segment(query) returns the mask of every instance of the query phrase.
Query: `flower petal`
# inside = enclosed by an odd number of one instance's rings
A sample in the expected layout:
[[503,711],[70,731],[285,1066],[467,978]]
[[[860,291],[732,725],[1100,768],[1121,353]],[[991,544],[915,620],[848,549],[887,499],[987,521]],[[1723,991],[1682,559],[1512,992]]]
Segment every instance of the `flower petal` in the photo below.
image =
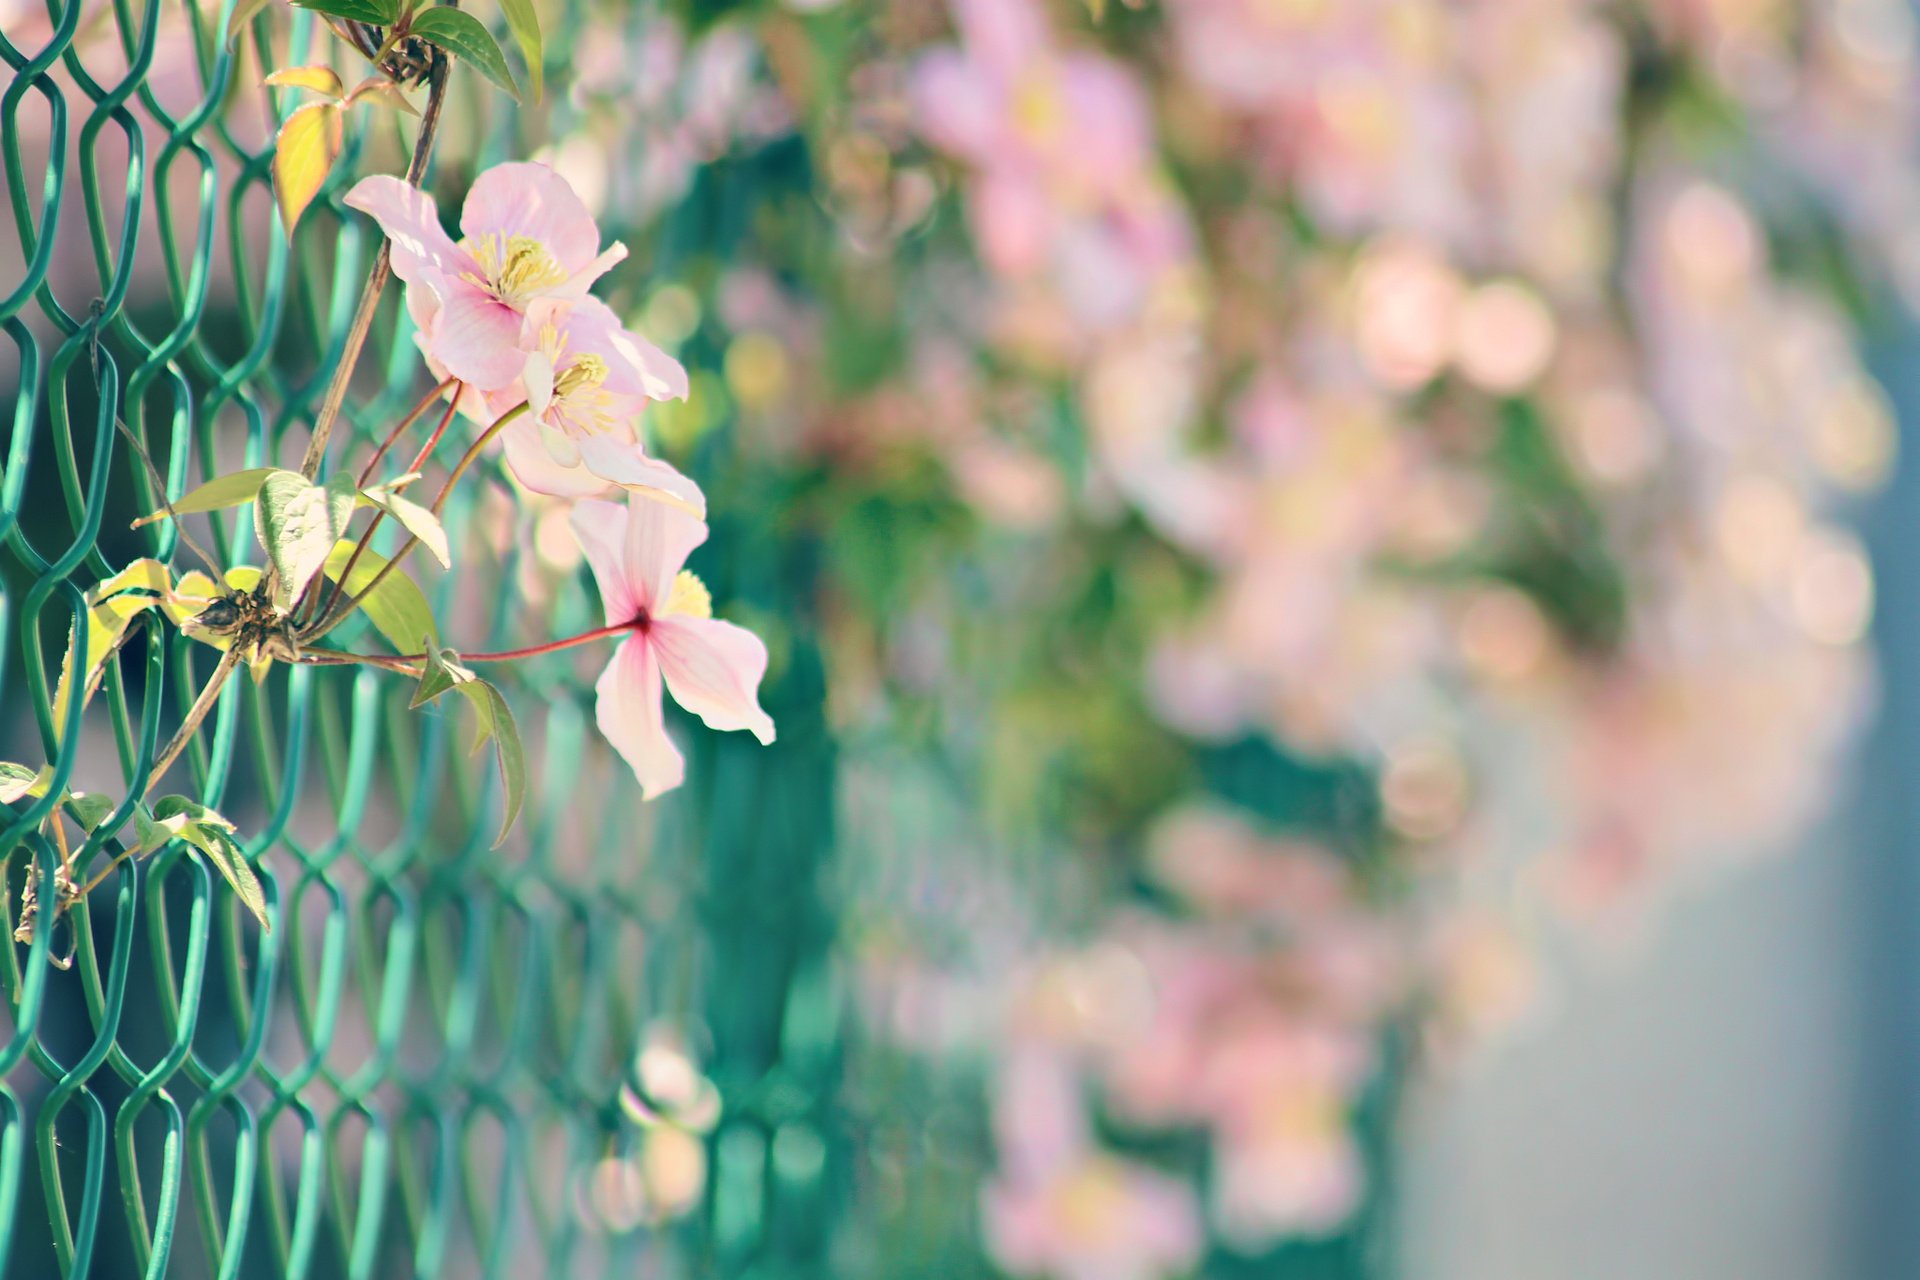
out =
[[[628,513],[618,504],[601,500],[583,499],[575,503],[570,515],[570,524],[592,570],[602,598],[607,625],[617,625],[632,621],[640,614],[642,606],[630,584],[625,570],[623,544]],[[545,452],[536,436],[533,442],[533,449]]]
[[[609,489],[609,482],[582,465],[566,466],[553,457],[539,424],[524,418],[506,426],[500,437],[508,465],[519,484],[534,492],[564,498],[574,498],[601,495]],[[618,563],[619,536],[617,530],[611,544],[615,549],[615,563]]]
[[707,501],[698,485],[664,461],[650,457],[634,442],[620,439],[612,435],[592,435],[578,441],[577,446],[584,467],[595,476],[601,487],[610,482],[655,501],[673,506],[697,519],[705,519]]
[[764,643],[750,631],[720,620],[671,614],[655,618],[648,636],[670,692],[678,703],[716,730],[750,729],[763,745],[775,741],[775,724],[758,704],[757,691],[769,661]]
[[482,391],[502,389],[520,378],[528,353],[520,347],[523,325],[521,314],[470,283],[458,280],[443,296],[443,305],[429,340],[432,353],[452,375]]
[[632,768],[648,801],[677,786],[684,780],[684,759],[665,731],[661,694],[662,672],[649,640],[635,634],[621,644],[596,684],[596,721],[602,733]]
[[531,237],[547,250],[570,277],[587,273],[588,283],[613,263],[599,264],[599,231],[592,216],[565,179],[547,165],[529,162],[513,162],[496,165],[478,176],[470,189],[461,213],[461,231],[472,242],[488,235],[498,235],[502,242],[517,236]]
[[[621,327],[609,339],[609,347],[636,376],[637,384],[631,390],[654,400],[671,399],[686,400],[690,391],[687,372],[680,362],[644,338]],[[629,390],[626,386],[615,387],[610,377],[609,388],[620,391]],[[618,370],[621,363],[615,363],[612,367]]]
[[681,508],[630,493],[627,506],[627,522],[623,552],[624,568],[629,588],[640,605],[651,612],[667,599],[672,582],[691,552],[707,539],[708,529],[704,522]]
[[552,359],[545,350],[535,350],[527,354],[521,374],[530,415],[536,419],[544,415],[553,397],[555,372]]
[[390,241],[390,261],[394,274],[409,284],[425,285],[438,295],[444,292],[443,280],[456,279],[463,273],[477,270],[476,263],[442,230],[433,197],[395,177],[379,175],[362,179],[346,195],[345,204],[373,216]]

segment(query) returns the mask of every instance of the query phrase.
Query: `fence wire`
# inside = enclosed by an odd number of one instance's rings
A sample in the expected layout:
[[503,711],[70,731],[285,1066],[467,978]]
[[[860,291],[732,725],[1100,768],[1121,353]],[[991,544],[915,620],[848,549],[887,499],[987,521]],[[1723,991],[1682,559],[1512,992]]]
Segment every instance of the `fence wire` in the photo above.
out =
[[[816,658],[795,646],[766,699],[782,733],[773,750],[697,740],[685,794],[643,810],[583,713],[593,671],[560,654],[525,666],[510,690],[538,768],[530,812],[507,848],[491,852],[499,798],[455,717],[409,714],[401,683],[371,669],[278,669],[264,685],[231,681],[171,784],[234,819],[262,873],[272,928],[263,932],[184,844],[119,865],[66,924],[7,949],[0,1077],[0,1276],[228,1277],[826,1275],[841,1150],[831,1116],[840,1009],[816,887],[829,852],[832,775]],[[0,754],[116,800],[144,794],[155,755],[208,674],[210,653],[165,627],[144,629],[113,662],[78,734],[54,724],[51,688],[93,585],[142,555],[196,567],[171,524],[126,528],[161,499],[127,437],[141,440],[172,495],[236,466],[296,465],[378,241],[337,199],[355,175],[397,168],[398,125],[356,123],[330,185],[289,244],[272,221],[268,140],[292,99],[260,85],[262,68],[317,59],[328,34],[308,12],[280,9],[233,49],[221,39],[233,7],[182,0],[0,0],[0,140],[13,236],[0,236],[0,387],[13,385],[0,488]],[[542,546],[540,518],[488,489],[448,511],[463,571],[436,601],[444,625],[476,645],[590,627],[590,592],[519,590]],[[388,291],[335,443],[334,466],[365,450],[426,388],[395,288]],[[513,153],[531,126],[460,76],[431,186]],[[21,798],[3,815],[9,935],[32,861],[49,877],[60,854],[39,832],[53,800]],[[683,1065],[718,1092],[700,1124],[678,1124],[657,1094]],[[708,581],[778,609],[771,582],[708,560]],[[214,555],[233,564],[252,551],[244,516],[209,523]],[[563,78],[573,11],[553,17],[549,79]],[[98,835],[75,856],[99,869],[112,852]]]

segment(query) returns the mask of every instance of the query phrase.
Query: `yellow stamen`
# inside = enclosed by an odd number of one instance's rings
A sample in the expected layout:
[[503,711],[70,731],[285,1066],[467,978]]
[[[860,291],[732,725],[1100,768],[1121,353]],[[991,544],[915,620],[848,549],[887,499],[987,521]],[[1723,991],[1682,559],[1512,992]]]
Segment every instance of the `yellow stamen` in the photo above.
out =
[[609,372],[608,366],[603,358],[595,354],[585,354],[566,366],[555,379],[554,392],[558,397],[566,397],[584,389],[598,389],[605,381]]
[[537,239],[527,236],[510,236],[504,242],[496,232],[463,242],[480,267],[485,278],[473,281],[510,305],[518,305],[566,281],[569,274]]
[[712,618],[711,597],[709,591],[698,577],[689,571],[682,570],[675,578],[665,604],[659,611],[660,615],[675,614],[703,619]]

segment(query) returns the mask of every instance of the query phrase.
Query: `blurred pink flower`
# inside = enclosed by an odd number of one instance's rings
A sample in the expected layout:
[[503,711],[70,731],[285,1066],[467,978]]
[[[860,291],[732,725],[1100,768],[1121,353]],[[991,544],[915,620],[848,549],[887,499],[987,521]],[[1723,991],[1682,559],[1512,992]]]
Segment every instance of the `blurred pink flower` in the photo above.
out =
[[632,767],[648,800],[681,784],[685,761],[666,732],[662,712],[662,683],[680,705],[717,730],[749,729],[764,745],[774,742],[775,726],[758,704],[757,689],[768,662],[766,646],[748,630],[712,618],[710,596],[699,579],[682,568],[687,556],[707,538],[707,525],[681,509],[634,494],[625,507],[591,498],[578,501],[571,516],[573,528],[598,583],[608,627],[628,630],[597,684],[596,720],[602,732]]
[[995,1122],[1003,1164],[1003,1173],[982,1191],[982,1208],[989,1251],[1001,1266],[1015,1275],[1071,1280],[1154,1280],[1187,1272],[1202,1255],[1203,1235],[1191,1190],[1183,1182],[1144,1165],[1103,1153],[1091,1145],[1070,1064],[1055,1051],[1031,1045],[1015,1049],[1004,1067],[995,1100]]
[[346,203],[373,216],[390,239],[392,271],[409,286],[409,310],[424,333],[430,334],[430,355],[461,381],[486,392],[508,386],[523,374],[531,338],[559,306],[582,299],[593,282],[627,255],[618,242],[601,252],[597,224],[568,184],[552,169],[536,163],[504,163],[477,177],[461,210],[462,239],[456,244],[442,229],[433,198],[395,177],[366,177],[347,194]]

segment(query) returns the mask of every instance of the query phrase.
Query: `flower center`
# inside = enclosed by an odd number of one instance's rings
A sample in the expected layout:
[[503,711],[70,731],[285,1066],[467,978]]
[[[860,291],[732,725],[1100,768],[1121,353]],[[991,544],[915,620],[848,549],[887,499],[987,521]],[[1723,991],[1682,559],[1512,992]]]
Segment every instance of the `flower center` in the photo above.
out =
[[690,571],[682,570],[676,575],[665,603],[658,611],[660,615],[675,614],[703,619],[712,618],[711,595],[701,580]]
[[563,398],[571,396],[579,392],[597,389],[605,382],[609,372],[608,366],[601,356],[589,353],[580,356],[566,366],[555,379],[554,390],[556,396]]
[[489,233],[462,243],[481,268],[484,279],[474,281],[510,306],[521,307],[527,301],[565,282],[569,274],[539,241],[529,236],[502,237],[499,233]]
[[1054,1187],[1051,1197],[1059,1225],[1069,1238],[1085,1243],[1109,1243],[1124,1220],[1128,1206],[1126,1182],[1118,1167],[1108,1160],[1094,1158]]

